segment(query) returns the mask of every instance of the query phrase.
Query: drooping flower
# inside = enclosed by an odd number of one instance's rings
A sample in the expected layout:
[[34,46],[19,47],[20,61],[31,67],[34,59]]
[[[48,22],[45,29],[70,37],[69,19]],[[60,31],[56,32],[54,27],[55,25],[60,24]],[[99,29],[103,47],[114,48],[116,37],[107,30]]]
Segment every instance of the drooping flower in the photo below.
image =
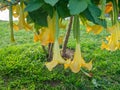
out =
[[61,57],[60,53],[60,49],[59,46],[58,41],[55,41],[53,49],[53,58],[51,62],[46,62],[45,64],[49,71],[53,71],[51,70],[58,64],[64,64],[65,60]]
[[27,13],[28,12],[24,12],[25,5],[24,4],[20,5],[13,6],[13,15],[14,17],[18,17],[18,24],[15,24],[14,22],[13,27],[16,31],[23,29],[27,30],[31,30],[32,28],[32,26],[31,26],[27,23],[25,19],[26,19]]
[[55,27],[56,23],[55,25],[56,20],[55,22],[55,16],[52,17],[52,18],[49,16],[47,17],[48,27],[41,28],[41,31],[39,37],[42,45],[46,45],[50,43],[53,43],[55,38],[54,39],[55,35],[55,31],[56,25]]
[[63,21],[60,17],[59,22],[59,28],[64,29],[65,31],[66,27],[66,23],[63,23]]
[[91,61],[88,63],[85,62],[81,55],[80,46],[79,44],[76,44],[76,49],[74,50],[76,50],[74,54],[74,57],[72,61],[68,60],[65,62],[64,67],[66,68],[71,67],[69,68],[73,71],[72,72],[76,73],[80,71],[81,67],[85,67],[86,69],[91,70],[92,68],[92,61]]
[[19,13],[20,9],[20,5],[18,3],[17,5],[13,5],[12,8],[13,12],[12,10],[13,13],[12,13],[15,18],[18,18],[19,16],[20,11]]
[[108,13],[112,11],[113,7],[112,6],[112,2],[110,2],[106,4],[105,13]]
[[68,59],[65,61],[64,67],[66,70],[69,66],[70,68],[71,61],[72,60]]
[[[44,45],[44,46],[49,44],[50,43],[54,43],[55,37],[55,36],[56,22],[55,24],[56,20],[54,15],[52,18],[49,16],[47,17],[48,27],[43,27],[39,30],[41,30],[39,35],[39,39],[42,45]],[[63,40],[63,36],[60,36],[58,39],[59,44],[62,44]]]
[[107,39],[108,43],[103,42],[101,47],[102,49],[106,49],[111,51],[115,51],[115,50],[119,49],[120,43],[120,27],[119,23],[117,23],[111,27],[107,29],[108,31],[111,35],[106,38],[106,41]]
[[99,25],[92,25],[86,24],[87,33],[88,32],[93,32],[95,34],[99,34],[103,29],[103,27]]
[[40,41],[39,40],[39,35],[35,33],[34,36],[34,42]]

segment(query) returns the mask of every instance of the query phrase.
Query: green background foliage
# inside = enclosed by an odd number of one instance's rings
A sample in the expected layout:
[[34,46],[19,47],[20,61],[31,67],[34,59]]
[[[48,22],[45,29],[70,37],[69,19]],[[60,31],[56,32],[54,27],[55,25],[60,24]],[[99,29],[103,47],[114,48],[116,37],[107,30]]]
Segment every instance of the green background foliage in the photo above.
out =
[[[64,70],[63,66],[59,65],[52,71],[50,72],[44,65],[44,64],[46,60],[46,56],[41,47],[39,42],[34,44],[33,39],[33,34],[31,31],[27,32],[24,30],[18,31],[20,32],[15,32],[16,43],[11,43],[9,40],[9,23],[7,22],[0,21],[0,73],[0,89],[3,90],[22,90],[20,89],[35,90],[43,89],[50,90],[62,90],[66,89],[73,90],[77,89],[88,90],[119,90],[120,88],[119,83],[120,85],[120,67],[119,69],[120,64],[120,60],[119,55],[120,55],[120,51],[111,52],[104,50],[100,50],[101,41],[102,43],[101,38],[104,38],[104,36],[108,35],[105,30],[100,34],[96,36],[92,33],[86,33],[85,28],[84,26],[81,26],[81,45],[82,55],[85,59],[87,61],[91,61],[89,60],[93,59],[93,67],[92,71],[88,72],[92,74],[91,78],[87,76],[82,72],[80,70],[80,72],[76,74],[71,72],[69,69],[65,70]],[[71,35],[69,40],[68,47],[69,48],[73,50],[75,49],[75,40],[73,39],[73,35]],[[65,31],[59,31],[64,34]]]

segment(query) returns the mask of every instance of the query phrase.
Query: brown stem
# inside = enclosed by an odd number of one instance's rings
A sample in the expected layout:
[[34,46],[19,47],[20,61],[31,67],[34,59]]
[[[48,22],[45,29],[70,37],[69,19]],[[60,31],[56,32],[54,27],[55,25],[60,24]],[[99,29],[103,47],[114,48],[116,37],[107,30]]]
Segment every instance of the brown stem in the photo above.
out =
[[71,16],[70,19],[67,31],[65,37],[62,49],[62,53],[61,53],[63,58],[64,57],[66,56],[65,52],[66,54],[66,49],[68,41],[70,34],[71,28],[72,26],[73,16]]
[[53,44],[51,43],[49,43],[48,48],[48,61],[52,61],[51,60],[53,56],[53,51],[52,53],[53,49]]

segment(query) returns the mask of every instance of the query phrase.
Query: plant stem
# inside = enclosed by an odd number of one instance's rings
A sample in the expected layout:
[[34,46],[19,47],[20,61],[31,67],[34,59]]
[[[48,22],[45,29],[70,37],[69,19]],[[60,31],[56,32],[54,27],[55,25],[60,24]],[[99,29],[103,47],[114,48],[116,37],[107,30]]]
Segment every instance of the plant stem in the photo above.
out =
[[77,43],[81,42],[80,41],[80,26],[79,15],[75,15],[74,18],[73,28],[73,32],[74,38],[75,38]]
[[118,12],[117,2],[114,0],[113,1],[113,10],[114,20],[114,24],[118,22],[118,14],[119,10]]
[[52,53],[53,49],[53,44],[51,43],[49,43],[48,48],[48,61],[51,61],[53,55],[53,51]]
[[12,10],[12,4],[10,2],[9,13],[9,20],[11,32],[11,42],[14,42],[15,41],[14,36],[13,27],[13,23]]
[[70,34],[71,28],[72,26],[73,16],[71,16],[70,19],[67,31],[65,37],[62,49],[62,57],[63,57],[67,56],[65,55],[66,51],[66,49],[68,41]]
[[102,0],[100,1],[101,5],[101,11],[102,9],[101,18],[104,19],[105,19],[105,10],[106,4],[106,0]]
[[55,16],[56,20],[56,28],[55,31],[56,29],[55,34],[55,41],[58,41],[59,35],[59,17],[57,11],[55,13],[56,18]]

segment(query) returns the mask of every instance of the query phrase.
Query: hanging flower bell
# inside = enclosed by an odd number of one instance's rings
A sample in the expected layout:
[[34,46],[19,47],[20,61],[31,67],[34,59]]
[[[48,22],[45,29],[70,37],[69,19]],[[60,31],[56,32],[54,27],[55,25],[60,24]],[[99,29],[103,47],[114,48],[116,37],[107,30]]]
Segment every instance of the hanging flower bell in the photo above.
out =
[[51,62],[46,62],[45,64],[49,71],[53,71],[51,70],[58,64],[64,64],[65,62],[65,60],[61,57],[60,52],[59,44],[58,41],[55,41],[53,49],[53,58]]
[[92,25],[86,24],[87,33],[88,32],[93,32],[95,34],[99,34],[103,29],[103,27],[99,25]]
[[13,26],[14,30],[18,31],[19,30],[23,29],[27,30],[31,30],[32,28],[32,26],[31,26],[27,23],[25,19],[27,15],[27,12],[24,12],[24,10],[25,6],[22,2],[21,5],[19,5],[13,6],[13,15],[14,17],[18,17],[18,24],[15,24],[14,22]]
[[86,69],[91,70],[92,68],[92,61],[91,61],[88,63],[85,62],[81,55],[80,46],[79,44],[76,44],[76,47],[73,60],[72,61],[68,60],[66,61],[64,65],[65,69],[69,67],[71,67],[69,68],[73,71],[71,72],[78,73],[80,71],[81,67],[85,67]]
[[42,45],[48,45],[49,43],[53,43],[55,38],[54,39],[55,31],[55,26],[56,28],[55,24],[56,26],[55,22],[56,20],[54,15],[52,18],[49,16],[47,17],[48,27],[45,27],[41,28],[41,31],[39,37],[40,40]]
[[108,42],[109,43],[102,42],[102,46],[101,47],[102,49],[106,49],[112,51],[116,51],[114,50],[120,49],[120,27],[119,23],[117,23],[111,27],[107,29],[108,31],[111,35],[106,38],[106,39]]

